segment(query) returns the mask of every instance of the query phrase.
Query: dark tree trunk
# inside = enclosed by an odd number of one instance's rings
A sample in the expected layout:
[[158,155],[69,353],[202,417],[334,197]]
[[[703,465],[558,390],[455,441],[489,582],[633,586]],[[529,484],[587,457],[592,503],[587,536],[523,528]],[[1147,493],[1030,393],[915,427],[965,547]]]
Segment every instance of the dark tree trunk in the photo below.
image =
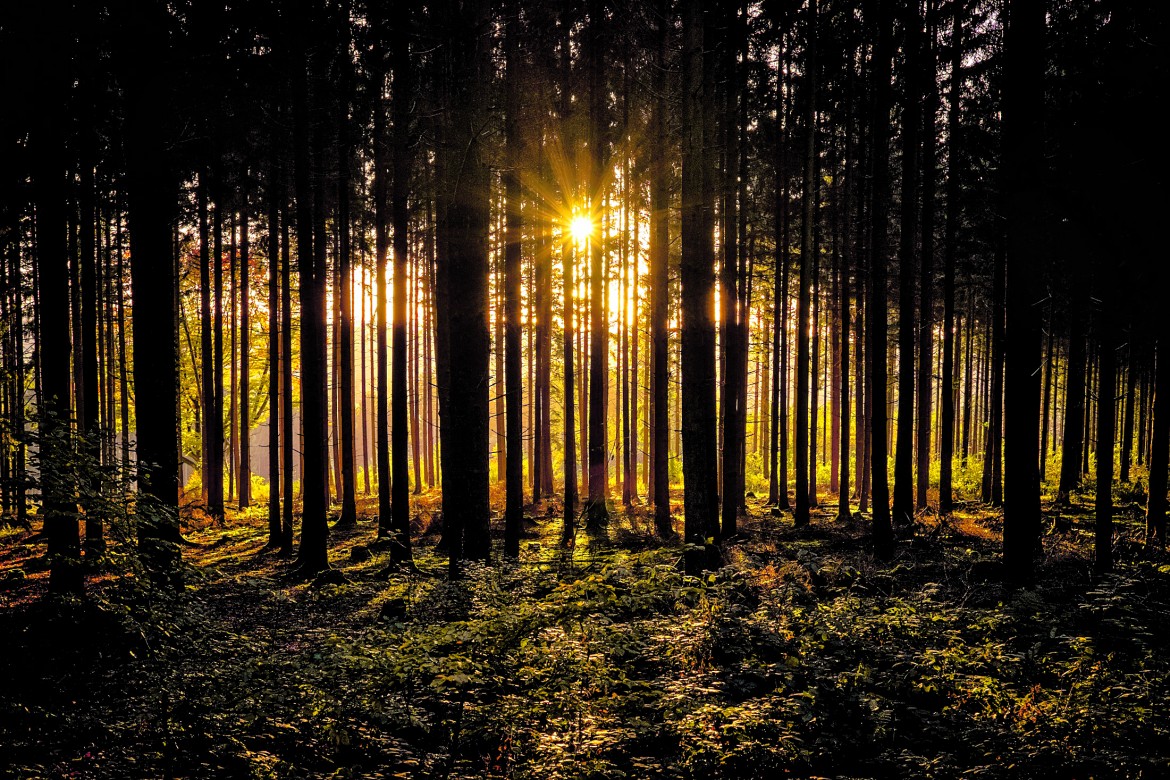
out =
[[125,146],[131,243],[131,280],[134,339],[133,345],[138,484],[144,496],[138,503],[138,538],[147,565],[157,578],[173,580],[179,555],[179,390],[176,279],[171,239],[176,207],[176,188],[170,168],[167,115],[169,76],[157,65],[165,57],[160,45],[165,38],[165,8],[153,3],[147,8],[137,8],[127,22],[140,59],[126,88],[127,101]]
[[349,111],[351,70],[348,62],[349,50],[348,36],[343,36],[341,43],[345,56],[340,63],[340,103],[337,113],[337,204],[336,229],[338,233],[337,252],[337,289],[334,294],[339,303],[340,315],[337,331],[338,343],[334,351],[339,388],[337,405],[340,427],[337,445],[340,451],[341,509],[337,524],[342,527],[352,527],[356,522],[356,486],[354,421],[355,399],[353,383],[354,328],[353,305],[353,271],[350,215],[352,158]]
[[681,268],[682,296],[681,326],[682,348],[682,442],[684,489],[685,540],[690,546],[686,558],[687,572],[694,574],[714,563],[714,555],[706,543],[718,532],[718,501],[716,477],[716,404],[715,336],[711,310],[714,281],[714,255],[711,204],[712,174],[707,156],[707,114],[710,62],[704,55],[704,11],[698,0],[685,0],[681,5],[683,28],[682,86],[683,92],[682,181],[682,257]]
[[874,93],[871,154],[873,162],[870,255],[870,297],[867,312],[867,407],[870,424],[871,487],[873,507],[872,531],[875,550],[880,557],[889,557],[894,547],[889,503],[886,394],[887,376],[887,298],[889,162],[888,158],[891,93],[891,49],[892,23],[889,12],[889,0],[877,0],[877,42],[873,63]]
[[483,141],[478,132],[485,108],[479,86],[492,70],[486,41],[488,9],[484,2],[447,5],[446,26],[450,34],[448,51],[447,120],[444,129],[445,153],[451,156],[444,163],[446,211],[446,252],[440,252],[439,264],[447,266],[448,349],[449,361],[449,409],[442,421],[450,427],[449,468],[444,468],[444,517],[452,574],[457,575],[462,556],[487,561],[490,555],[489,516],[489,371],[490,337],[488,319],[488,233],[490,213],[490,175]]
[[1131,343],[1129,348],[1126,372],[1124,402],[1119,459],[1119,477],[1122,484],[1129,484],[1132,458],[1135,417],[1134,410],[1136,382],[1138,370],[1137,361],[1135,357],[1136,351]]
[[721,185],[721,241],[722,247],[720,293],[723,356],[722,429],[723,436],[721,502],[721,536],[728,539],[736,534],[738,514],[744,502],[742,486],[743,449],[746,430],[746,396],[742,391],[743,355],[739,303],[746,280],[740,278],[740,255],[742,248],[736,238],[738,224],[739,134],[738,124],[739,112],[740,75],[737,65],[738,41],[737,1],[728,0],[722,4],[721,13],[728,32],[723,42],[722,62],[724,82],[722,116],[724,167]]
[[589,477],[588,481],[587,524],[590,532],[597,533],[603,532],[608,520],[606,467],[607,449],[607,392],[608,314],[604,291],[606,253],[603,238],[605,232],[603,222],[607,214],[603,170],[606,159],[608,115],[605,73],[606,39],[603,3],[599,0],[590,0],[586,52],[589,70],[589,184],[590,218],[593,225],[589,242],[590,262],[590,304],[588,446]]
[[414,96],[408,34],[409,14],[403,9],[398,9],[401,16],[393,25],[390,56],[393,75],[392,117],[393,131],[393,170],[391,200],[393,227],[393,264],[394,278],[392,307],[393,313],[392,392],[392,461],[390,474],[391,490],[392,532],[391,563],[409,565],[412,559],[409,516],[410,508],[409,492],[407,366],[407,313],[406,300],[408,283],[409,221],[408,202],[412,164],[412,142],[410,122],[410,102]]
[[[322,130],[311,128],[309,108],[309,74],[314,64],[307,47],[312,21],[306,12],[302,12],[296,33],[296,56],[292,57],[293,77],[293,132],[297,246],[301,312],[300,339],[303,461],[302,480],[302,522],[298,561],[304,573],[311,574],[328,568],[328,529],[326,517],[328,502],[328,451],[327,428],[328,402],[324,386],[327,363],[325,356],[325,275],[322,235],[315,235],[315,223],[323,213],[322,188],[313,186],[312,179],[321,184],[323,160],[317,158],[315,170],[311,170],[310,135],[317,136]],[[316,140],[312,143],[319,151],[323,144]]]
[[269,374],[268,399],[269,413],[268,436],[269,502],[268,507],[269,537],[267,546],[274,549],[280,546],[281,540],[281,465],[280,394],[281,367],[280,330],[281,303],[280,296],[280,232],[281,172],[275,132],[269,140],[272,145],[270,153],[268,191],[268,231],[267,252],[269,278],[268,283],[268,327],[269,335],[268,352]]
[[239,446],[239,460],[237,480],[239,508],[244,509],[251,506],[251,469],[250,446],[251,414],[250,397],[251,393],[250,382],[251,363],[250,358],[250,227],[247,194],[244,190],[241,199],[240,228],[240,315],[239,336],[240,346],[238,446]]
[[523,397],[521,342],[522,228],[520,172],[521,155],[520,124],[520,22],[517,5],[509,4],[505,45],[505,178],[506,219],[504,257],[505,384],[506,400],[506,460],[505,555],[518,558],[524,505],[522,429]]
[[894,465],[893,520],[897,525],[912,523],[914,513],[913,458],[915,403],[915,370],[914,361],[916,336],[915,313],[915,262],[919,225],[919,153],[922,117],[921,94],[915,87],[921,58],[922,36],[921,19],[915,10],[906,10],[906,36],[904,66],[908,75],[903,79],[904,91],[901,133],[902,143],[901,219],[899,256],[899,272],[898,401]]
[[1161,547],[1166,544],[1167,476],[1170,465],[1170,318],[1162,317],[1159,324],[1152,416],[1153,420],[1149,461],[1149,496],[1147,508],[1146,532],[1148,541]]
[[949,104],[947,122],[948,163],[946,191],[943,285],[943,363],[941,380],[940,443],[939,514],[946,515],[953,511],[953,466],[955,431],[954,387],[952,381],[956,371],[955,347],[955,267],[957,262],[959,221],[961,217],[959,152],[960,106],[962,85],[961,66],[963,23],[962,3],[955,3],[953,10],[951,47]]
[[[390,462],[389,397],[392,381],[390,375],[387,336],[388,315],[387,308],[387,274],[390,212],[388,197],[390,173],[388,169],[385,106],[382,99],[374,101],[373,141],[374,155],[373,187],[375,234],[376,375],[377,379],[375,427],[376,433],[376,467],[378,478],[378,537],[387,537],[394,533],[391,502],[391,466]],[[384,89],[385,73],[375,65],[374,84],[376,93],[380,95]]]
[[794,519],[796,526],[808,525],[810,518],[810,469],[815,469],[815,463],[810,464],[809,404],[810,366],[809,322],[810,290],[815,262],[813,258],[813,237],[815,213],[816,139],[816,0],[810,0],[808,8],[808,42],[806,70],[805,149],[805,161],[802,194],[802,216],[801,263],[799,278],[797,309],[797,353],[795,446],[796,495]]
[[40,44],[34,69],[35,88],[46,96],[30,138],[30,158],[36,219],[35,242],[39,322],[38,341],[42,398],[40,404],[39,469],[42,479],[44,524],[42,529],[48,541],[49,589],[52,593],[80,593],[83,589],[78,518],[75,508],[75,486],[71,478],[70,385],[70,349],[69,228],[67,212],[65,118],[63,110],[68,89],[63,52],[52,51],[61,36],[55,29],[61,20],[52,18],[51,3],[30,12],[34,17],[36,39]]
[[[936,81],[936,64],[933,19],[927,22],[927,34],[921,66],[922,103],[924,107],[922,149],[922,228],[920,258],[918,339],[916,449],[916,504],[919,509],[927,509],[930,471],[932,403],[932,370],[934,366],[933,326],[934,322],[933,284],[935,207],[937,174],[936,165],[936,119],[938,95]],[[934,2],[928,2],[928,16],[932,16]]]
[[651,380],[650,414],[652,422],[652,491],[656,533],[664,539],[675,535],[672,524],[669,491],[669,367],[668,313],[669,293],[669,189],[665,157],[667,140],[666,76],[669,15],[669,0],[658,0],[657,49],[657,66],[653,71],[655,101],[653,105],[652,123],[654,137],[651,146],[651,218],[650,241],[651,344],[653,365]]
[[[1114,469],[1115,411],[1114,395],[1112,391],[1116,377],[1116,360],[1112,316],[1110,312],[1104,311],[1098,323],[1100,330],[1099,388],[1097,406],[1097,435],[1095,456],[1096,464],[1094,569],[1098,573],[1109,572],[1113,566],[1112,539],[1113,535],[1112,494]],[[1005,509],[1011,511],[1014,494],[1009,494]],[[1007,558],[1008,540],[1005,534],[1005,565],[1010,564]],[[1103,309],[1108,309],[1114,302],[1108,298],[1103,304]],[[1014,478],[1008,482],[1009,486],[1014,482]]]
[[[1040,3],[1009,0],[1005,36],[1005,55],[1003,152],[1007,214],[1007,261],[1011,275],[1006,304],[1010,340],[1006,349],[1004,418],[1006,487],[1004,525],[1004,563],[1008,580],[1018,584],[1031,582],[1040,533],[1040,490],[1038,464],[1040,398],[1041,322],[1035,302],[1043,296],[1045,257],[1040,188],[1043,177],[1044,143],[1042,132],[1045,9]],[[1112,404],[1107,404],[1110,419],[1112,423]],[[1104,438],[1111,449],[1112,435]],[[1106,503],[1110,482],[1106,480]],[[1112,469],[1112,454],[1107,468]]]

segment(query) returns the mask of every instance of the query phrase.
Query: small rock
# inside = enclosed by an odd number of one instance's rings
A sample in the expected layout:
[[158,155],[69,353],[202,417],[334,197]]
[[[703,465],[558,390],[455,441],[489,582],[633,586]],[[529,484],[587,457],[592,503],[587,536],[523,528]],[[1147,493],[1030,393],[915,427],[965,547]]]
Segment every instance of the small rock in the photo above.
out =
[[356,564],[365,562],[371,559],[371,554],[369,548],[364,545],[356,545],[351,549],[350,556],[350,562]]

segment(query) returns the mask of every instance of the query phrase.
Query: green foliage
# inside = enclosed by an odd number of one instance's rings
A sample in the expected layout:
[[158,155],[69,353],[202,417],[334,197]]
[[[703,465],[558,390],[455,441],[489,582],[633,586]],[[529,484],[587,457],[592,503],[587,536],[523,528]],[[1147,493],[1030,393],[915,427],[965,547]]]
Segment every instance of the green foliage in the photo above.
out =
[[[430,547],[418,550],[419,571],[383,576],[379,559],[347,571],[347,582],[315,588],[226,559],[176,594],[160,592],[144,578],[123,578],[96,601],[100,660],[83,667],[103,672],[87,682],[72,677],[63,690],[85,690],[80,707],[65,708],[31,687],[0,695],[5,733],[25,766],[81,768],[88,777],[155,775],[175,766],[199,776],[320,777],[735,778],[793,776],[1162,776],[1170,765],[1158,747],[1167,737],[1170,666],[1163,655],[1170,566],[1156,560],[1127,565],[1115,576],[1090,582],[1073,558],[1053,566],[1046,589],[1009,595],[994,581],[995,545],[947,528],[918,540],[889,565],[856,551],[863,529],[778,530],[749,520],[724,569],[694,579],[680,573],[678,548],[609,549],[591,546],[572,555],[532,542],[520,564],[469,565],[462,580],[448,581]],[[10,715],[29,702],[53,736],[47,742],[14,732]],[[261,524],[249,527],[257,543],[264,537]],[[91,744],[77,734],[105,734]],[[99,757],[76,759],[99,745]]]

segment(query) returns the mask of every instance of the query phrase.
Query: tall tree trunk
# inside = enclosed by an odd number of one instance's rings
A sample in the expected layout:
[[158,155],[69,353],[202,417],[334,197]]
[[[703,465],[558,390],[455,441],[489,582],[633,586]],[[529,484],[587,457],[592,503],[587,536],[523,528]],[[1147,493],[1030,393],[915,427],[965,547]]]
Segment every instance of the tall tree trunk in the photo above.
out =
[[921,509],[927,509],[930,471],[932,403],[932,371],[934,364],[933,327],[934,323],[933,284],[935,206],[937,173],[936,166],[936,119],[938,96],[936,81],[936,68],[933,0],[927,2],[927,30],[925,48],[920,69],[922,103],[924,107],[922,149],[922,228],[920,258],[917,385],[916,456],[916,505]]
[[521,56],[519,38],[521,33],[518,5],[509,2],[505,46],[505,167],[504,176],[506,219],[504,257],[504,313],[505,327],[506,459],[505,556],[518,557],[524,504],[522,427],[523,401],[521,346],[522,227],[520,172],[521,154],[519,129]]
[[870,253],[870,299],[866,314],[869,338],[867,345],[867,413],[870,419],[869,429],[873,512],[872,531],[875,550],[883,559],[892,553],[893,539],[889,500],[886,429],[887,423],[887,300],[889,152],[889,118],[891,98],[891,49],[892,23],[889,10],[889,0],[876,0],[878,29],[873,68],[874,88],[874,109],[871,117],[873,162]]
[[945,516],[953,511],[953,465],[955,434],[955,415],[953,378],[956,373],[955,341],[955,267],[957,262],[959,221],[961,217],[959,143],[962,75],[963,5],[955,2],[953,9],[951,45],[949,102],[947,120],[947,168],[943,284],[943,358],[940,421],[940,458],[939,513]]
[[[391,497],[392,480],[390,459],[389,400],[392,381],[390,375],[387,336],[388,315],[387,276],[390,212],[388,201],[389,180],[392,174],[388,169],[386,128],[386,108],[382,99],[374,101],[373,139],[374,155],[373,184],[375,235],[376,379],[376,410],[374,427],[376,431],[376,462],[378,490],[378,537],[390,537],[393,532]],[[381,95],[385,85],[385,74],[377,65],[373,79],[376,94]]]
[[810,520],[810,469],[815,469],[815,463],[810,463],[809,407],[810,364],[809,322],[810,292],[815,265],[813,257],[814,241],[816,154],[816,40],[817,10],[816,0],[810,0],[808,6],[806,67],[805,152],[805,164],[802,197],[801,265],[799,279],[797,310],[797,354],[795,442],[796,452],[796,500],[794,518],[796,527],[807,525]]
[[268,230],[267,255],[269,276],[268,285],[268,352],[269,374],[268,399],[269,413],[268,436],[269,501],[268,506],[269,536],[267,546],[274,549],[280,547],[281,535],[281,486],[280,481],[281,467],[280,394],[281,364],[280,331],[281,302],[280,297],[280,225],[281,173],[275,133],[269,138],[272,145],[270,152],[268,192]]
[[915,372],[914,359],[917,333],[915,322],[915,262],[919,225],[919,154],[922,118],[921,93],[916,87],[918,70],[921,66],[922,22],[915,7],[905,9],[906,36],[904,66],[908,75],[903,80],[904,90],[901,135],[902,146],[901,220],[899,253],[898,354],[898,402],[894,464],[893,521],[898,524],[912,523],[914,514],[913,458],[915,403]]
[[127,86],[125,145],[131,242],[131,279],[133,307],[134,390],[139,487],[145,497],[138,502],[138,538],[149,568],[158,579],[174,581],[180,538],[178,510],[179,482],[179,385],[175,263],[171,243],[172,223],[176,215],[176,188],[170,162],[169,125],[163,106],[168,105],[169,75],[158,65],[169,58],[163,47],[167,12],[161,3],[152,3],[146,8],[137,7],[126,21],[140,61]]
[[392,418],[391,422],[392,444],[391,484],[392,528],[391,563],[410,564],[412,560],[410,532],[407,371],[407,313],[406,300],[408,283],[409,221],[408,202],[412,164],[412,142],[410,122],[410,102],[414,96],[408,34],[409,14],[400,8],[401,17],[393,24],[390,56],[393,75],[393,93],[391,106],[393,130],[393,171],[391,201],[393,228],[393,289]]
[[1170,318],[1161,317],[1159,323],[1152,415],[1153,419],[1149,463],[1149,495],[1147,507],[1146,529],[1147,541],[1161,547],[1165,546],[1167,498],[1167,476],[1170,465]]
[[675,534],[670,513],[669,480],[669,367],[668,309],[669,297],[669,189],[665,157],[667,140],[666,71],[669,27],[672,23],[668,12],[669,0],[658,0],[658,23],[656,28],[657,66],[653,71],[654,99],[651,122],[654,139],[650,149],[651,161],[651,206],[650,257],[651,328],[653,371],[651,378],[650,414],[652,421],[653,497],[655,530],[661,538],[671,538]]
[[337,111],[337,204],[336,229],[338,233],[337,254],[338,284],[334,294],[339,303],[338,343],[334,351],[337,377],[339,432],[337,444],[340,452],[341,509],[337,524],[342,527],[352,527],[356,522],[356,489],[353,366],[354,361],[353,272],[351,230],[351,186],[352,144],[349,113],[350,89],[349,40],[346,34],[342,39],[343,57],[340,63],[340,104]]
[[296,54],[292,59],[293,96],[294,185],[296,200],[296,224],[301,313],[300,348],[301,368],[302,480],[302,520],[298,562],[304,573],[311,574],[328,568],[328,529],[326,517],[328,502],[328,451],[327,428],[328,402],[324,384],[327,369],[325,321],[325,277],[323,236],[315,228],[324,212],[322,184],[324,160],[319,158],[311,171],[310,136],[314,136],[313,145],[318,153],[323,146],[319,138],[322,129],[310,126],[309,97],[309,75],[315,63],[308,49],[312,20],[306,10],[298,18]]
[[57,29],[61,19],[53,19],[52,3],[46,3],[33,11],[36,39],[39,43],[33,73],[35,88],[46,97],[30,136],[30,157],[35,211],[36,284],[40,299],[34,303],[40,314],[38,331],[40,374],[43,397],[37,406],[41,417],[38,444],[43,495],[44,530],[48,541],[49,589],[51,593],[80,593],[83,589],[78,518],[75,509],[75,486],[68,472],[71,459],[70,404],[70,352],[69,225],[67,213],[65,117],[63,109],[68,93],[66,54],[55,50],[61,36]]
[[248,200],[246,189],[241,196],[240,231],[240,323],[239,327],[240,341],[239,424],[238,440],[239,444],[238,491],[239,509],[244,509],[251,506],[251,468],[250,445],[251,416],[250,357],[250,225],[248,213]]
[[450,469],[444,468],[444,512],[452,573],[457,575],[462,555],[485,562],[490,556],[489,515],[489,389],[488,256],[487,245],[490,211],[490,175],[483,141],[478,132],[485,108],[479,86],[490,72],[489,46],[483,38],[489,28],[487,3],[475,2],[448,5],[446,25],[450,32],[448,54],[450,58],[445,148],[452,157],[444,163],[447,235],[445,257],[440,252],[439,263],[448,265],[447,281],[449,376],[452,380],[448,391],[450,411],[443,421],[450,425]]
[[693,574],[715,563],[715,551],[707,548],[708,540],[718,534],[718,487],[716,483],[716,404],[715,332],[710,312],[714,286],[711,199],[712,176],[706,151],[710,70],[710,60],[704,56],[704,9],[697,0],[683,0],[681,4],[683,31],[682,87],[683,91],[682,182],[682,252],[681,271],[682,293],[681,329],[682,345],[682,441],[684,488],[685,539],[689,546],[686,558],[687,571]]
[[605,74],[606,40],[603,0],[590,0],[588,7],[589,18],[586,45],[589,73],[589,184],[590,219],[593,225],[589,243],[590,263],[590,340],[588,455],[589,469],[587,515],[587,526],[591,532],[601,533],[608,521],[606,468],[607,446],[607,360],[609,327],[604,285],[606,256],[603,224],[607,215],[603,168],[607,161],[608,127],[607,94]]
[[[1004,564],[1009,581],[1020,584],[1031,582],[1035,555],[1040,543],[1040,490],[1038,466],[1038,439],[1040,408],[1040,378],[1036,369],[1041,360],[1040,319],[1035,302],[1044,294],[1040,281],[1044,277],[1046,248],[1043,233],[1040,186],[1043,179],[1044,141],[1042,132],[1045,10],[1040,3],[1009,0],[1004,49],[1005,53],[1003,152],[1007,214],[1007,261],[1011,275],[1006,304],[1010,341],[1006,349],[1005,426],[1005,469],[1007,473],[1004,524]],[[1112,435],[1103,438],[1111,449]],[[1109,416],[1112,423],[1112,404],[1107,404]],[[1106,480],[1106,503],[1111,480]],[[1103,563],[1098,548],[1098,569]],[[1109,509],[1098,504],[1099,513]],[[1110,452],[1108,468],[1113,468]]]

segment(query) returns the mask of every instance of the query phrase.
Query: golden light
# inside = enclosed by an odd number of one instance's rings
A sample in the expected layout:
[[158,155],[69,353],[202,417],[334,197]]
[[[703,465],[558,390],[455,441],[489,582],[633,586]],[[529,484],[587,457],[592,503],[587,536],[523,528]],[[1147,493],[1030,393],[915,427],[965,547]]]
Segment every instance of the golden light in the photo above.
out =
[[589,217],[585,215],[579,214],[573,217],[569,224],[569,231],[574,241],[578,244],[584,244],[590,237],[593,231],[593,224]]

